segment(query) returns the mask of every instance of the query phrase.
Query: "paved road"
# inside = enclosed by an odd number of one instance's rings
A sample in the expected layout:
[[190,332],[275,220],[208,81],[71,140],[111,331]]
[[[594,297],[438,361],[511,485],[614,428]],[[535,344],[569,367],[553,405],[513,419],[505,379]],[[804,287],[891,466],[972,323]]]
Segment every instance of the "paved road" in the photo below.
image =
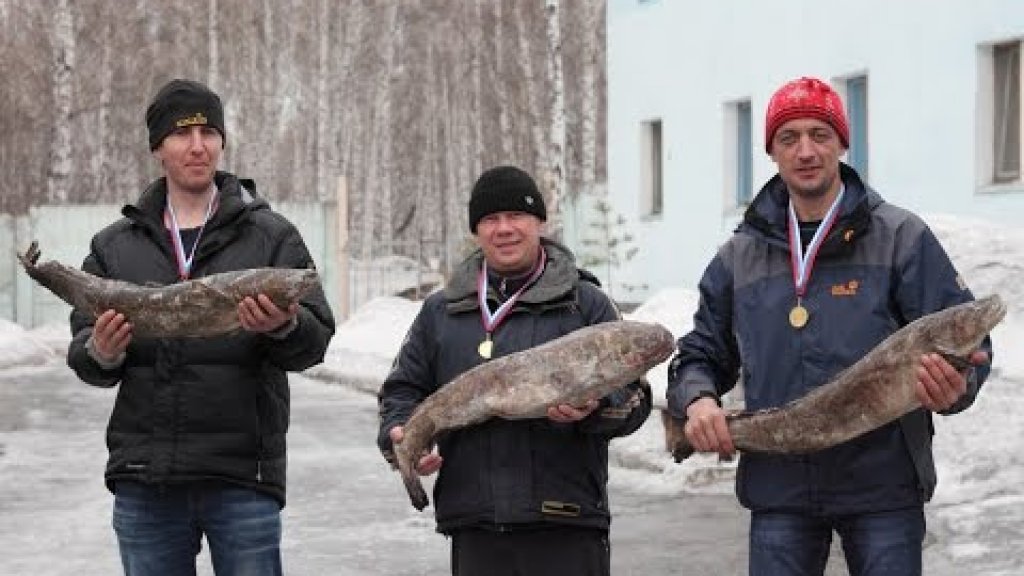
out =
[[[0,371],[0,555],[0,575],[64,576],[120,573],[115,544],[109,524],[111,499],[101,481],[106,456],[102,433],[115,390],[94,389],[81,383],[61,364]],[[284,556],[288,575],[412,576],[446,574],[448,569],[448,541],[434,532],[430,507],[423,514],[411,509],[398,478],[384,465],[373,445],[376,416],[373,398],[345,387],[295,377],[293,381],[293,425],[290,434],[289,503],[285,511]],[[612,505],[615,516],[612,533],[613,571],[616,576],[685,574],[690,575],[739,575],[746,572],[746,515],[731,496],[663,496],[633,492],[613,482]],[[941,554],[926,553],[930,576],[965,573]],[[828,574],[845,574],[839,561],[831,563]],[[201,574],[212,574],[204,553]]]

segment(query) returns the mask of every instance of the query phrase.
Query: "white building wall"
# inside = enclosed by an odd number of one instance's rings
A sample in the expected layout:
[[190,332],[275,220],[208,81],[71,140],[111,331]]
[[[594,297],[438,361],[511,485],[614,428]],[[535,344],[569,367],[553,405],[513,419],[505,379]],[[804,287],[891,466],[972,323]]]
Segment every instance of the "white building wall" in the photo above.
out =
[[[755,191],[777,171],[764,150],[764,111],[772,92],[788,80],[812,75],[835,83],[846,77],[863,74],[868,76],[869,183],[891,202],[924,214],[938,212],[978,216],[1019,227],[1024,216],[1024,185],[995,188],[977,185],[984,179],[977,166],[992,144],[979,142],[978,109],[987,106],[988,93],[979,93],[981,46],[1024,37],[1024,0],[863,0],[846,2],[814,0],[724,0],[712,3],[677,0],[610,0],[608,10],[608,146],[609,198],[615,209],[628,218],[642,249],[617,275],[646,281],[652,291],[671,286],[694,287],[709,260],[739,219],[742,210],[730,207],[733,192],[727,189],[725,104],[749,99],[752,105]],[[643,121],[659,118],[663,121],[664,213],[656,217],[640,217],[640,128]]]

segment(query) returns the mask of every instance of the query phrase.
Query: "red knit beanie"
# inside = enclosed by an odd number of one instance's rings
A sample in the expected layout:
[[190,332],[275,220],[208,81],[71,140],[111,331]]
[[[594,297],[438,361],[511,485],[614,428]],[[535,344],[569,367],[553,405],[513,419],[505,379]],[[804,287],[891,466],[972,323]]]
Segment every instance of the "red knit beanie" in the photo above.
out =
[[842,101],[837,93],[827,84],[815,78],[803,77],[787,83],[775,92],[769,102],[766,115],[765,147],[767,152],[771,153],[772,140],[779,127],[787,121],[799,118],[814,118],[828,123],[836,132],[844,148],[849,148],[849,128]]

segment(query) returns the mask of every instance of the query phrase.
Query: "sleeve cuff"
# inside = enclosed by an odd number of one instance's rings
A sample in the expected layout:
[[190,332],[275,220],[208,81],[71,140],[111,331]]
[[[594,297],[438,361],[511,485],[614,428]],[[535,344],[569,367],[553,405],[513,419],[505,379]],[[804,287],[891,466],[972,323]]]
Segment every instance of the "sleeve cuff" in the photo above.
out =
[[101,357],[99,353],[95,349],[95,343],[92,335],[91,334],[85,344],[85,348],[90,358],[100,366],[103,370],[112,370],[121,366],[125,359],[126,354],[123,350],[117,357],[112,360],[107,360]]
[[291,321],[285,324],[279,328],[266,333],[267,336],[276,340],[283,340],[297,328],[298,324],[298,315],[291,317]]

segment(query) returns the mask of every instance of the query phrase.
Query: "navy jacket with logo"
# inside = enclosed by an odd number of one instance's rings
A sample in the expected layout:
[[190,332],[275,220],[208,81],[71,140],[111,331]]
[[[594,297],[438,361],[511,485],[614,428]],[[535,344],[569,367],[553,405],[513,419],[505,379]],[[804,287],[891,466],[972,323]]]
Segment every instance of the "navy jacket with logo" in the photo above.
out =
[[[741,224],[709,264],[700,283],[700,303],[692,331],[678,341],[678,351],[670,365],[667,395],[670,412],[684,418],[686,406],[703,393],[720,396],[733,388],[741,374],[747,410],[777,407],[806,394],[855,362],[896,330],[921,316],[973,299],[939,242],[918,216],[888,203],[866,186],[851,167],[840,165],[845,191],[837,221],[819,251],[802,304],[811,312],[808,324],[799,331],[790,326],[787,315],[796,302],[786,230],[788,198],[786,186],[777,174],[754,198]],[[937,482],[931,446],[933,431],[930,412],[919,408],[899,420],[830,449],[799,457],[748,453],[740,456],[736,489],[740,502],[749,509],[819,514],[854,514],[919,505],[930,498]],[[949,412],[959,412],[972,404],[989,370],[979,367],[968,372],[968,392]],[[983,347],[991,353],[990,340]]]

